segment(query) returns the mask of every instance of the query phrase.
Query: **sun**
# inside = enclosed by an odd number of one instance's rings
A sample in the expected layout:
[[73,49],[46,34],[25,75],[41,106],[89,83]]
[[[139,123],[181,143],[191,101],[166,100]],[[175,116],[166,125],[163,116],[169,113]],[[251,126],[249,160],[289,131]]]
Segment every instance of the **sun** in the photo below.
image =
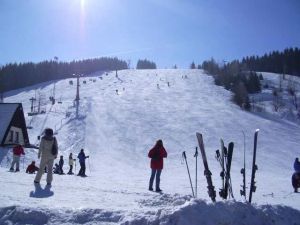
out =
[[84,8],[85,4],[85,1],[87,0],[80,0],[81,6],[81,8]]

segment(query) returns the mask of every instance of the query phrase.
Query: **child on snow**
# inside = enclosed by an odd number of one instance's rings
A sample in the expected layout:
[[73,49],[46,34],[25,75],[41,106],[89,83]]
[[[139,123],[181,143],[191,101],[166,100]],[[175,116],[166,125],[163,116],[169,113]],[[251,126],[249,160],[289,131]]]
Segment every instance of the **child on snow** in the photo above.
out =
[[294,162],[294,169],[295,171],[292,177],[292,183],[294,190],[294,192],[298,192],[298,188],[300,187],[300,163],[298,158],[296,158]]
[[29,165],[28,166],[26,170],[26,173],[33,174],[40,169],[35,165],[35,161],[31,161],[33,162]]
[[55,165],[53,168],[53,173],[56,174],[60,174],[60,168],[58,164],[56,162]]

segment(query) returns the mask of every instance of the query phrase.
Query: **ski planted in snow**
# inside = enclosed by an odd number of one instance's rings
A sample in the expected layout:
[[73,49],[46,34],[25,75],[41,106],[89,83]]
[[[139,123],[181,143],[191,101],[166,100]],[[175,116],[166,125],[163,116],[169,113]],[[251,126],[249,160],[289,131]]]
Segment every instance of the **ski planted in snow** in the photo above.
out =
[[253,157],[252,168],[251,181],[250,185],[249,200],[250,204],[252,200],[252,193],[256,191],[255,178],[255,174],[258,169],[257,165],[256,164],[256,155],[257,145],[257,141],[259,129],[258,128],[255,132],[254,139],[254,144]]
[[231,166],[232,158],[234,143],[232,142],[229,143],[228,148],[228,149],[225,147],[223,139],[221,139],[221,154],[219,150],[216,151],[216,158],[219,162],[222,170],[220,174],[222,181],[222,187],[219,192],[220,197],[227,200],[228,194],[229,191],[231,197],[234,198],[233,195],[232,189],[230,172]]
[[212,177],[212,175],[211,171],[210,171],[208,166],[206,154],[205,150],[204,145],[202,134],[201,134],[197,132],[196,134],[199,146],[203,161],[204,167],[204,174],[206,177],[207,182],[208,186],[207,185],[208,190],[208,194],[209,196],[212,200],[213,202],[217,201],[215,200],[216,196],[216,192],[213,185],[211,175]]
[[216,159],[219,161],[221,168],[220,176],[222,181],[222,187],[219,192],[220,197],[224,198],[225,194],[224,192],[225,190],[225,156],[226,150],[223,139],[220,139],[221,147],[221,153],[218,149],[216,152]]
[[232,142],[230,142],[228,146],[228,149],[226,153],[225,151],[225,160],[226,168],[225,175],[225,179],[224,196],[226,200],[229,192],[229,197],[230,195],[233,199],[234,198],[233,193],[231,181],[231,177],[230,174],[232,158],[233,153],[234,143]]
[[242,189],[243,190],[240,190],[241,197],[242,196],[246,197],[245,198],[245,202],[247,198],[246,193],[246,163],[245,148],[246,150],[245,146],[246,148],[245,143],[245,133],[242,131],[244,138],[244,159],[243,168],[241,169],[241,173],[243,177],[243,185],[241,185]]

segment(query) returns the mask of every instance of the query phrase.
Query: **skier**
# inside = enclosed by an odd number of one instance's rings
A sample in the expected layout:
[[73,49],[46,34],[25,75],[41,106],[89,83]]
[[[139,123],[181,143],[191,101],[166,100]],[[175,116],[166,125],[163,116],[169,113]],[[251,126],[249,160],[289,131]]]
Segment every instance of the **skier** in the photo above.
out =
[[16,145],[13,149],[13,162],[12,160],[10,171],[13,172],[14,170],[14,166],[16,163],[16,168],[15,172],[19,172],[21,170],[19,169],[20,159],[21,155],[25,155],[23,147],[20,145]]
[[79,153],[77,158],[79,159],[80,167],[80,168],[79,172],[77,176],[79,176],[86,177],[86,176],[85,172],[86,168],[85,162],[86,158],[89,158],[89,156],[85,156],[84,149],[81,149],[80,153]]
[[69,158],[69,164],[70,168],[68,174],[70,175],[74,174],[72,170],[73,170],[73,166],[76,159],[73,159],[72,153],[70,153]]
[[148,156],[150,159],[151,157],[151,168],[152,170],[150,179],[149,184],[149,190],[152,191],[153,191],[153,183],[155,176],[156,178],[156,192],[160,192],[162,191],[160,188],[160,178],[161,172],[163,168],[163,158],[165,158],[167,157],[167,153],[163,145],[163,144],[162,140],[158,140],[153,148],[149,151]]
[[38,185],[44,172],[45,166],[47,166],[48,173],[47,174],[47,185],[51,185],[51,184],[53,177],[52,175],[53,171],[52,170],[54,161],[57,157],[58,149],[57,141],[55,137],[53,135],[53,130],[50,128],[46,128],[44,132],[45,135],[42,137],[39,148],[38,156],[39,160],[41,158],[39,171],[38,172],[35,178],[34,183]]
[[53,168],[53,173],[56,174],[60,174],[60,168],[58,164],[56,162]]
[[35,161],[31,161],[33,162],[29,165],[28,166],[26,170],[26,173],[33,174],[40,169],[35,165]]
[[292,177],[292,183],[294,190],[294,192],[298,192],[298,188],[300,187],[300,163],[298,158],[296,158],[294,164],[294,169],[295,171]]
[[59,162],[59,174],[62,174],[60,175],[64,174],[63,169],[64,162],[63,157],[61,154]]

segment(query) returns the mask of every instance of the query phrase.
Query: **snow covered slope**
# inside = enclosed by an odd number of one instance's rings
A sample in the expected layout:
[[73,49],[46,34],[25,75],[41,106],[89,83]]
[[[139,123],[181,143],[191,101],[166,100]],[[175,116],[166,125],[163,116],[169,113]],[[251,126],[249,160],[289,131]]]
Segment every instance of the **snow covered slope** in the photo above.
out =
[[[69,84],[70,79],[45,83],[6,94],[5,102],[22,102],[26,113],[30,111],[30,98],[39,93],[45,97],[47,103],[45,107],[46,113],[32,117],[26,116],[27,125],[33,126],[29,131],[31,144],[38,143],[37,137],[45,127],[51,127],[55,130],[59,145],[59,154],[63,155],[66,163],[70,152],[77,154],[82,147],[90,157],[87,170],[87,178],[67,175],[63,176],[55,175],[52,188],[48,189],[36,190],[33,184],[34,176],[22,172],[14,174],[8,172],[8,164],[11,154],[7,149],[1,149],[1,161],[0,224],[9,221],[13,223],[89,223],[160,224],[241,224],[241,220],[246,224],[300,224],[300,194],[294,194],[291,185],[292,165],[295,157],[299,156],[300,133],[299,126],[279,120],[273,120],[243,111],[231,102],[231,93],[213,84],[213,79],[199,70],[119,70],[117,78],[114,72],[81,78],[80,103],[77,114],[73,102],[76,91],[75,78],[73,86]],[[181,157],[182,151],[186,151],[193,179],[195,175],[195,160],[193,156],[197,144],[195,132],[203,133],[209,165],[213,174],[213,181],[217,191],[221,186],[220,167],[215,159],[215,150],[219,148],[221,136],[227,145],[232,140],[235,144],[232,166],[232,181],[236,201],[224,202],[218,197],[218,204],[211,204],[207,194],[206,181],[203,175],[203,167],[199,160],[198,199],[193,201],[186,169]],[[253,143],[253,133],[256,128],[260,128],[257,157],[257,191],[253,196],[253,201],[259,205],[253,207],[244,203],[239,194],[242,177],[240,173],[243,162],[244,139],[242,131],[246,132],[247,170],[247,184],[250,179]],[[150,172],[147,154],[157,139],[162,139],[168,152],[161,178],[161,184],[164,194],[158,194],[147,191]],[[36,150],[27,150],[25,161],[26,166],[31,160],[37,160]],[[55,98],[63,103],[52,105],[48,99],[52,94],[55,82]],[[46,184],[43,177],[42,188]]]

